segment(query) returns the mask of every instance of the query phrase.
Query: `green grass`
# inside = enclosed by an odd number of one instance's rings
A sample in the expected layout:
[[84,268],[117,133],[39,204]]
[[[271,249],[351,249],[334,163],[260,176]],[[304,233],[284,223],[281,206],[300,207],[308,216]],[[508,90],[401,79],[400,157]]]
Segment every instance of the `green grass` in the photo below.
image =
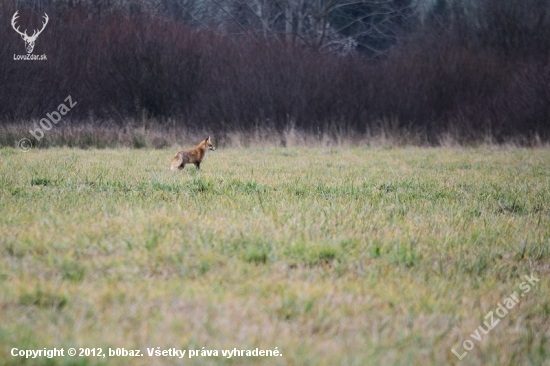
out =
[[[175,173],[168,169],[173,150],[117,150],[34,149],[27,153],[11,149],[0,149],[0,365],[179,365],[183,364],[356,365],[550,365],[550,299],[548,295],[550,267],[550,150],[482,147],[469,149],[421,148],[386,149],[366,148],[216,149],[196,172],[194,166]],[[142,349],[155,347],[185,349],[279,349],[283,357],[246,358],[200,357],[181,360],[169,357],[43,358],[27,360],[9,355],[11,348],[28,349],[87,347]],[[484,322],[484,316],[519,287],[524,275],[534,273],[541,281],[459,362],[450,349],[463,353],[462,342]]]

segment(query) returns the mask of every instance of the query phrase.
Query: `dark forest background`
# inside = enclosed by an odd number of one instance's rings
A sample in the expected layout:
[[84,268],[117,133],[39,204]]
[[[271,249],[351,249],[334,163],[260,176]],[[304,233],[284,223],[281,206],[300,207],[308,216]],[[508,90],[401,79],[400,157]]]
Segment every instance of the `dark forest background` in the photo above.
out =
[[[354,0],[251,0],[65,1],[0,1],[0,145],[13,146],[70,95],[79,103],[65,118],[74,132],[78,126],[92,137],[76,141],[71,136],[56,140],[68,124],[55,126],[38,145],[100,145],[101,135],[114,141],[109,129],[124,131],[133,129],[166,131],[174,140],[157,137],[154,143],[131,142],[135,146],[164,146],[182,136],[207,133],[226,143],[232,134],[250,135],[262,132],[281,137],[282,144],[289,132],[327,139],[357,139],[384,134],[406,136],[416,144],[437,145],[448,139],[463,145],[489,140],[496,143],[513,142],[529,146],[550,141],[550,0],[480,0],[474,1]],[[20,16],[16,22],[30,34],[40,27],[46,12],[50,22],[37,40],[33,55],[47,54],[47,61],[14,61],[14,55],[26,54],[23,41],[10,24],[16,9]]]

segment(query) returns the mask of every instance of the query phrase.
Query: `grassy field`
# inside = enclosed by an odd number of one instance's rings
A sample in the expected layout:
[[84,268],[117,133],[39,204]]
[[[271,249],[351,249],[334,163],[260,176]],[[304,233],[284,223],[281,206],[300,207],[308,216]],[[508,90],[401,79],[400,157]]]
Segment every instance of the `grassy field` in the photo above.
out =
[[[102,150],[54,149],[23,151],[0,149],[0,365],[180,365],[184,364],[283,365],[550,365],[550,150],[503,148],[361,148],[217,149],[203,162],[201,172],[191,167],[173,173],[167,169],[175,150]],[[27,359],[11,356],[11,349],[40,349],[71,347],[141,349],[143,357],[66,357]],[[479,342],[469,336],[515,291],[520,301]],[[148,357],[147,348],[218,351],[220,356],[176,357]],[[223,357],[220,350],[257,348],[280,351],[279,357]],[[521,298],[520,284],[531,274],[540,280]],[[463,356],[465,340],[472,340],[473,348],[459,361],[452,349]]]

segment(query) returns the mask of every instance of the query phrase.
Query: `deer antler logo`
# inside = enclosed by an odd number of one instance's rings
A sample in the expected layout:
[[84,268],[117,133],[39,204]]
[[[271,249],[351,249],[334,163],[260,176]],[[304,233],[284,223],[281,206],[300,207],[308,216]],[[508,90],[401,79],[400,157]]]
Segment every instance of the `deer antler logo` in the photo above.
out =
[[45,28],[47,24],[49,19],[46,13],[44,17],[45,21],[40,31],[34,30],[33,34],[30,36],[27,35],[26,28],[24,32],[19,31],[19,26],[16,27],[16,20],[18,17],[18,11],[12,16],[12,21],[11,23],[14,30],[19,34],[20,34],[25,43],[25,47],[28,54],[32,53],[34,48],[35,42],[37,38]]

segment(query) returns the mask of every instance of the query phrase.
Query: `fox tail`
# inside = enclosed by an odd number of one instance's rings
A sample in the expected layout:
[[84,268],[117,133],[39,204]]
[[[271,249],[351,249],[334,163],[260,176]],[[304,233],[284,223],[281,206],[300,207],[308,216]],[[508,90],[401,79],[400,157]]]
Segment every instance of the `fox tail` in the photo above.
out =
[[183,157],[179,154],[177,154],[173,159],[171,165],[171,171],[176,170],[180,167],[183,162]]

